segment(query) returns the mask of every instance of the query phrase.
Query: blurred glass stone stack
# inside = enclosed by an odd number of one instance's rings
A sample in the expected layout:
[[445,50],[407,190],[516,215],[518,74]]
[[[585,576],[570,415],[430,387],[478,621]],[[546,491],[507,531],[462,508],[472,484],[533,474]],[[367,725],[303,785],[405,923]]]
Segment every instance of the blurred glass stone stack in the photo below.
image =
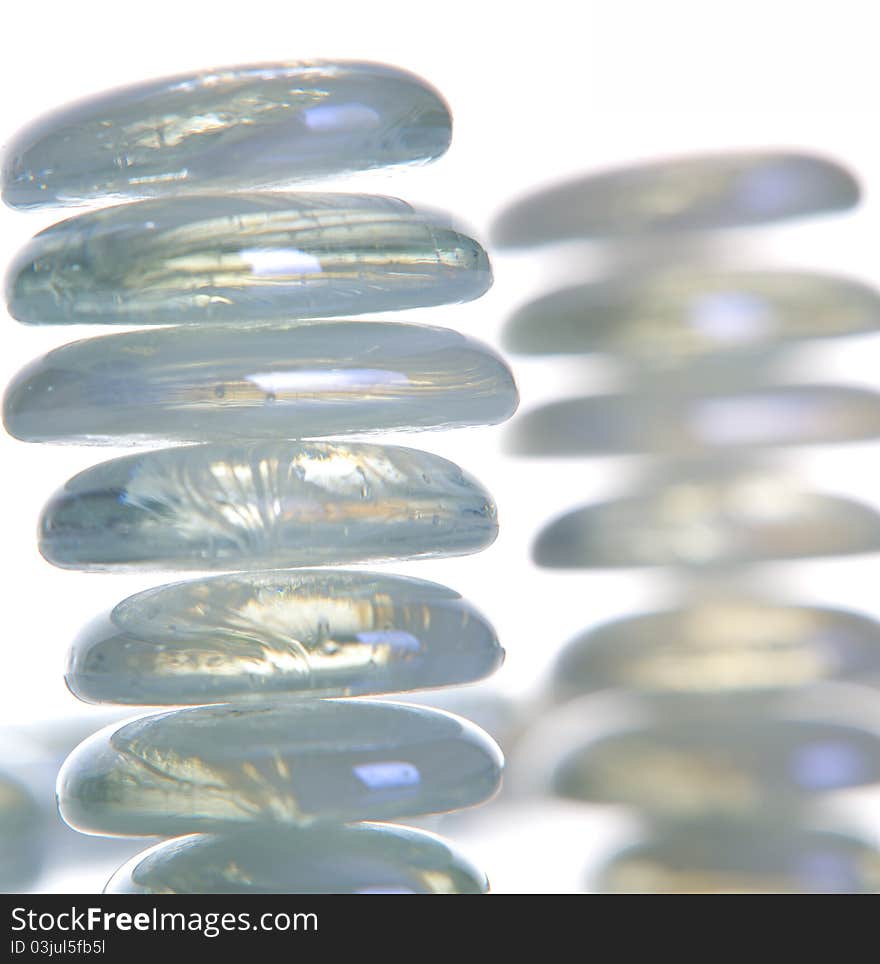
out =
[[[159,446],[95,465],[69,480],[46,506],[40,524],[40,551],[55,566],[82,571],[191,571],[228,573],[160,586],[124,600],[84,629],[71,648],[66,679],[73,693],[88,703],[180,707],[112,726],[87,739],[68,758],[57,781],[60,811],[71,826],[89,834],[173,838],[130,861],[107,886],[114,892],[483,892],[487,878],[441,839],[415,829],[373,822],[470,807],[494,794],[503,760],[491,738],[468,722],[439,710],[357,697],[471,682],[495,671],[504,654],[489,623],[454,590],[416,579],[354,570],[296,568],[456,555],[480,551],[497,536],[496,505],[478,481],[436,454],[362,440],[362,435],[498,423],[513,413],[518,397],[509,369],[490,349],[451,330],[383,320],[338,320],[345,316],[467,301],[485,293],[493,280],[486,252],[446,215],[376,195],[277,192],[294,182],[437,158],[448,148],[452,121],[443,100],[419,78],[389,67],[358,63],[303,63],[222,69],[125,88],[60,110],[24,130],[7,149],[3,197],[12,208],[123,202],[75,215],[42,231],[19,253],[7,277],[10,314],[28,325],[104,324],[152,327],[63,345],[20,372],[6,392],[3,420],[11,435],[30,442]],[[3,832],[26,810],[10,784]]]
[[[584,629],[560,654],[547,695],[548,712],[535,726],[512,770],[551,795],[595,807],[609,805],[634,816],[634,838],[601,866],[584,867],[585,889],[615,892],[875,892],[880,890],[880,852],[870,832],[863,835],[832,805],[880,782],[880,651],[880,626],[868,615],[796,598],[774,579],[768,562],[880,552],[880,515],[868,504],[812,486],[776,450],[783,447],[874,440],[880,435],[880,396],[864,387],[785,380],[781,363],[802,343],[879,331],[880,298],[874,289],[847,277],[749,263],[742,255],[744,228],[845,211],[859,201],[859,187],[848,171],[822,157],[784,152],[745,152],[650,162],[541,189],[510,206],[495,223],[495,244],[510,251],[574,241],[600,245],[614,270],[539,296],[516,311],[505,329],[506,347],[515,354],[557,358],[605,356],[618,364],[623,385],[612,393],[567,397],[524,412],[506,436],[512,453],[525,458],[642,457],[637,481],[614,498],[571,508],[545,525],[534,540],[534,560],[542,568],[589,571],[650,568],[667,587],[668,605]],[[712,247],[722,237],[741,257],[716,260]]]

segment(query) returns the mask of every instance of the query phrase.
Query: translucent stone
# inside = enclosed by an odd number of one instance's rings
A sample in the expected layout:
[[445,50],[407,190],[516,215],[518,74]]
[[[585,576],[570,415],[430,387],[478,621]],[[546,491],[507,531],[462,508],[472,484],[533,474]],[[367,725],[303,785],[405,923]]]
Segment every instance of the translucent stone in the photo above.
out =
[[549,567],[622,567],[655,566],[726,567],[765,561],[880,551],[880,515],[870,506],[847,498],[810,491],[786,474],[759,470],[737,469],[721,464],[650,481],[631,495],[574,509],[546,525],[537,537],[532,554],[539,565]]
[[199,195],[121,205],[82,214],[51,226],[34,237],[14,259],[6,281],[7,300],[12,317],[29,324],[145,324],[265,321],[362,313],[466,301],[482,295],[493,281],[487,255],[480,245],[434,214],[419,214],[403,201],[379,196],[335,194],[243,194],[239,195]]
[[41,807],[28,788],[14,775],[0,772],[0,893],[20,893],[32,884],[42,868],[46,848],[44,839],[48,821]]
[[100,731],[72,753],[59,773],[58,796],[61,815],[73,828],[89,833],[120,835],[173,835],[259,825],[303,825],[318,821],[376,820],[456,809],[477,804],[498,790],[502,765],[500,751],[486,734],[464,720],[439,711],[393,703],[318,700],[257,706],[208,706],[170,712],[128,723],[114,732]]
[[880,437],[880,394],[865,389],[824,385],[752,386],[741,390],[689,391],[684,388],[573,398],[547,404],[519,417],[508,432],[508,445],[514,453],[531,456],[569,456],[630,452],[692,455],[715,448],[781,446],[868,440]]
[[776,603],[753,597],[723,595],[715,597],[695,598],[679,608],[636,615],[600,625],[572,640],[561,654],[554,671],[553,684],[557,699],[566,700],[587,692],[609,688],[624,688],[658,694],[735,694],[751,691],[792,689],[834,679],[880,683],[880,625],[876,620],[845,610]]
[[715,820],[659,826],[647,839],[616,854],[598,874],[598,891],[619,894],[874,894],[880,892],[880,854],[874,846],[846,834],[797,827],[785,822]]
[[158,450],[101,463],[74,476],[49,502],[40,519],[40,551],[51,564],[71,569],[259,569],[469,553],[487,547],[497,536],[496,508],[487,492],[456,465],[435,455],[401,447],[359,444],[268,443],[222,444]]
[[504,333],[505,347],[512,352],[533,355],[608,352],[649,368],[670,368],[720,357],[752,360],[796,341],[876,332],[880,327],[880,297],[875,289],[846,278],[808,272],[682,269],[643,273],[629,272],[592,283],[551,292],[521,307],[510,319]]
[[299,180],[405,163],[428,161],[444,153],[451,139],[451,117],[441,97],[417,76],[387,66],[354,62],[314,62],[253,65],[214,69],[127,86],[71,104],[41,118],[20,132],[6,149],[3,173],[3,199],[16,208],[75,203],[107,196],[146,197],[209,189],[229,190],[287,184]]
[[841,166],[818,156],[786,152],[756,151],[686,157],[653,161],[582,177],[536,191],[508,207],[497,220],[493,233],[496,245],[507,247],[528,246],[568,239],[621,238],[743,227],[851,209],[860,200],[860,189],[854,177]]
[[108,884],[105,893],[148,894],[283,894],[481,894],[488,890],[486,877],[442,839],[431,834],[398,826],[362,824],[341,826],[241,831],[233,834],[195,835],[164,842],[132,859],[115,874]]
[[86,627],[74,643],[65,677],[72,692],[85,701],[131,704],[197,704],[285,694],[336,696],[383,693],[469,682],[492,673],[502,662],[503,652],[489,623],[456,592],[436,584],[403,577],[340,571],[299,571],[221,577],[162,586],[132,596]]
[[460,687],[449,687],[441,690],[435,689],[428,692],[418,692],[408,695],[407,702],[439,709],[467,719],[484,730],[507,751],[513,748],[530,722],[530,707],[517,697],[502,691],[490,680],[479,685]]
[[712,708],[683,718],[659,717],[648,724],[591,739],[563,756],[552,777],[552,789],[561,796],[585,802],[624,805],[648,812],[682,817],[715,814],[757,814],[794,807],[832,791],[875,785],[880,779],[880,739],[873,731],[839,723],[776,717],[746,704],[737,712],[715,712]]
[[158,329],[84,340],[56,349],[23,370],[11,383],[4,400],[4,420],[8,432],[21,440],[102,443],[269,438],[305,438],[390,430],[413,430],[493,423],[509,418],[517,406],[517,390],[507,365],[488,348],[451,330],[406,324],[334,321],[271,326]]

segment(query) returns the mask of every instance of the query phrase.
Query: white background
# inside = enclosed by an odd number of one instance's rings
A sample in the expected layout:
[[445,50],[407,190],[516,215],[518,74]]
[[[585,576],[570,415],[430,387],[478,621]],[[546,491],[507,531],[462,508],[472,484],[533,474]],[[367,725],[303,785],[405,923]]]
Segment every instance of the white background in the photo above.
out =
[[[140,4],[78,0],[64,3],[10,4],[3,11],[0,136],[4,139],[38,113],[103,88],[200,67],[281,59],[350,58],[384,61],[411,69],[438,86],[451,105],[456,125],[449,154],[430,167],[357,177],[326,187],[385,192],[458,212],[484,238],[495,213],[509,200],[556,176],[650,156],[738,146],[802,147],[843,159],[865,183],[866,201],[855,214],[730,238],[729,254],[767,263],[816,266],[879,281],[876,190],[880,174],[880,139],[877,135],[877,37],[871,3],[864,2],[697,2],[465,3],[232,3],[155,0]],[[661,584],[631,575],[541,573],[529,563],[529,542],[541,522],[571,505],[613,490],[628,462],[518,462],[500,454],[498,428],[428,435],[406,440],[458,460],[486,483],[497,497],[503,534],[491,549],[476,557],[390,567],[455,586],[492,617],[509,654],[496,686],[515,696],[534,692],[554,652],[569,636],[601,618],[630,610],[657,595]],[[82,713],[61,682],[65,651],[74,632],[90,616],[157,578],[80,575],[53,570],[36,553],[35,524],[42,503],[69,474],[116,452],[26,445],[1,437],[3,670],[0,674],[0,721],[19,724]],[[595,270],[595,253],[586,248],[562,259],[558,254],[495,256],[496,287],[471,305],[410,313],[410,317],[460,329],[494,343],[511,307],[570,272]],[[529,859],[514,861],[509,843],[524,829],[514,818],[510,834],[486,833],[474,843],[498,890],[563,888],[553,856],[549,823],[530,820]],[[863,558],[779,571],[803,596],[878,610],[875,558]],[[805,472],[822,485],[876,500],[876,457],[867,446],[812,451],[801,459]],[[601,388],[602,369],[515,362],[525,408],[565,392]],[[874,340],[805,353],[803,365],[817,378],[877,384]],[[25,329],[6,319],[1,335],[0,380],[4,383],[25,361],[59,343],[97,332]],[[5,262],[26,238],[60,214],[0,212],[0,255]]]

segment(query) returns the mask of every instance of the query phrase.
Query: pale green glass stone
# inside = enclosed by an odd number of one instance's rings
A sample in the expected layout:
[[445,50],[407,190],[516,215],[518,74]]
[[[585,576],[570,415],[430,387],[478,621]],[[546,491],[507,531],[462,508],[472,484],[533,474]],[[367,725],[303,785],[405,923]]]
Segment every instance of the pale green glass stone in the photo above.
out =
[[511,352],[531,355],[609,353],[650,369],[678,368],[692,362],[725,359],[753,360],[802,340],[821,339],[876,332],[880,327],[880,297],[875,289],[848,278],[809,272],[754,270],[684,269],[640,273],[636,271],[552,292],[520,307],[508,322],[504,334],[505,347]]
[[136,198],[210,189],[233,190],[277,185],[397,164],[429,161],[446,152],[451,136],[451,116],[439,94],[418,77],[387,65],[343,61],[247,65],[207,70],[130,85],[68,105],[42,117],[17,134],[5,151],[2,195],[8,205],[19,208],[76,203],[108,196]]
[[454,464],[435,455],[401,447],[355,444],[266,442],[239,446],[221,444],[159,450],[109,461],[80,472],[55,494],[41,515],[39,549],[51,564],[70,569],[262,569],[468,553],[487,547],[497,536],[496,508],[486,490]]
[[39,875],[46,857],[46,842],[47,816],[29,788],[19,779],[10,773],[0,772],[0,893],[21,893],[23,888],[28,888]]
[[802,827],[783,821],[714,819],[696,820],[656,827],[646,839],[617,853],[599,872],[596,889],[603,893],[628,894],[873,894],[880,892],[880,853],[875,846],[848,834]]
[[880,683],[880,623],[864,615],[839,609],[777,603],[753,597],[726,594],[690,600],[680,607],[617,619],[583,633],[568,644],[558,660],[552,678],[556,699],[567,700],[587,692],[609,688],[626,688],[651,694],[688,695],[733,695],[753,691],[794,689],[830,680]]
[[774,472],[740,470],[720,464],[697,473],[683,473],[678,477],[662,477],[627,496],[572,510],[546,525],[537,537],[532,553],[538,565],[552,568],[670,566],[722,568],[766,561],[841,555],[880,551],[880,516],[871,506],[848,498],[808,490],[788,475]]
[[392,430],[415,430],[495,423],[510,417],[517,405],[517,390],[507,365],[490,349],[452,330],[397,323],[332,321],[246,328],[160,329],[84,340],[59,348],[28,366],[12,381],[4,400],[4,423],[9,434],[28,441],[129,444],[173,440],[197,441],[261,438],[308,438]]
[[775,810],[783,811],[835,791],[873,785],[880,781],[880,738],[870,730],[837,723],[778,718],[747,705],[737,712],[715,711],[711,706],[688,717],[655,719],[648,725],[623,730],[588,741],[563,756],[552,777],[552,789],[560,796],[585,802],[624,805],[648,812],[681,818],[713,814],[758,815]]
[[429,833],[399,826],[363,824],[348,826],[247,830],[228,834],[194,835],[167,841],[131,859],[109,880],[105,894],[282,894],[480,894],[488,891],[488,879],[447,842]]
[[404,577],[341,571],[297,571],[218,577],[157,587],[130,597],[87,626],[73,644],[65,678],[73,694],[86,701],[144,705],[209,703],[277,695],[340,696],[383,693],[469,682],[491,674],[502,662],[503,652],[489,623],[455,591],[436,584]]
[[530,456],[571,456],[636,452],[692,456],[711,449],[739,447],[753,448],[872,440],[880,436],[880,394],[864,389],[842,386],[810,385],[754,386],[740,389],[692,390],[671,385],[665,389],[636,391],[632,393],[588,396],[552,402],[521,415],[508,431],[508,446],[513,453]]
[[28,324],[159,324],[266,321],[355,314],[467,301],[483,295],[493,282],[488,257],[479,244],[437,215],[417,212],[404,202],[372,194],[279,194],[199,195],[121,205],[85,213],[51,226],[34,237],[15,258],[7,276],[6,293],[10,314]]
[[489,736],[465,720],[434,710],[387,702],[317,700],[304,702],[285,701],[259,706],[206,706],[147,717],[92,736],[71,754],[58,776],[58,798],[61,815],[74,828],[87,833],[118,835],[174,835],[260,825],[282,826],[390,818],[444,811],[475,805],[495,793],[501,778],[502,756]]
[[859,202],[860,189],[852,174],[836,163],[813,155],[772,150],[699,155],[653,161],[581,177],[539,190],[508,207],[497,220],[493,232],[495,243],[504,247],[528,246],[570,239],[632,238],[750,226],[846,210]]

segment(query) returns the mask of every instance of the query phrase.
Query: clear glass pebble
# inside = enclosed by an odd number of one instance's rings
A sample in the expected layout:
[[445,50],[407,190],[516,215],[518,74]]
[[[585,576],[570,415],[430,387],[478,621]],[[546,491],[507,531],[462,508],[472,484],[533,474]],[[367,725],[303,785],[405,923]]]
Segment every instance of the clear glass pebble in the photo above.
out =
[[596,889],[603,893],[628,894],[872,894],[880,893],[880,854],[875,846],[848,834],[798,827],[789,823],[758,820],[740,821],[718,819],[659,826],[645,840],[617,853],[598,873]]
[[489,890],[486,877],[444,840],[429,833],[399,826],[363,824],[347,826],[248,830],[227,834],[199,834],[164,842],[124,864],[108,883],[105,894],[242,894],[481,894]]
[[148,197],[207,189],[233,190],[277,185],[397,164],[429,161],[445,153],[451,138],[451,114],[439,94],[418,77],[393,67],[359,62],[307,62],[236,66],[209,70],[130,85],[68,105],[42,117],[17,134],[4,152],[3,199],[15,208],[77,203],[107,197]]
[[259,438],[308,438],[393,430],[415,430],[495,423],[510,417],[517,405],[517,391],[509,368],[492,350],[452,330],[399,323],[333,321],[270,326],[157,329],[84,340],[59,348],[28,366],[9,384],[4,401],[4,423],[9,434],[28,441],[126,444],[173,440],[200,441]]
[[623,805],[651,813],[680,817],[711,815],[756,815],[793,808],[829,792],[873,785],[880,781],[880,739],[873,731],[839,723],[779,718],[745,703],[737,712],[716,711],[712,706],[690,716],[658,718],[643,726],[625,729],[588,741],[563,756],[552,775],[552,790],[562,797],[586,802]]
[[39,549],[48,562],[63,568],[91,570],[118,569],[224,570],[276,568],[474,553],[492,543],[497,535],[496,507],[485,489],[453,463],[434,455],[402,447],[359,444],[270,442],[235,445],[221,444],[159,450],[103,462],[76,475],[54,495],[41,515]]
[[877,332],[880,327],[880,296],[875,289],[848,278],[808,272],[749,270],[682,269],[617,275],[588,284],[562,289],[542,296],[515,311],[504,331],[504,346],[511,352],[530,355],[609,353],[649,369],[676,369],[691,362],[720,358],[751,360],[799,341]]
[[515,454],[531,456],[574,456],[594,454],[645,453],[692,455],[716,448],[784,446],[870,440],[880,437],[880,394],[861,388],[818,384],[812,385],[753,386],[740,389],[693,390],[672,386],[660,390],[571,398],[546,404],[521,415],[508,430],[508,447]]
[[397,199],[368,194],[280,194],[198,195],[120,205],[74,216],[40,232],[15,256],[6,279],[6,296],[11,316],[27,324],[162,324],[267,321],[355,314],[467,301],[483,295],[493,281],[487,254],[478,243],[435,214],[418,212]]
[[840,555],[880,551],[880,515],[868,505],[851,499],[806,489],[789,475],[774,471],[739,469],[721,464],[652,479],[631,495],[574,509],[546,525],[536,539],[532,554],[539,565],[552,568],[668,566],[701,567],[739,566],[764,561]]
[[757,151],[663,159],[589,175],[539,190],[510,205],[497,220],[492,233],[496,244],[503,247],[521,247],[571,239],[640,238],[676,233],[753,226],[801,217],[838,212],[853,207],[860,199],[860,186],[847,170],[831,161],[813,155],[789,152]]
[[559,657],[553,675],[553,691],[560,702],[592,691],[623,688],[651,694],[688,695],[719,695],[770,690],[787,690],[831,680],[880,684],[880,623],[869,617],[841,609],[778,603],[754,597],[725,594],[693,598],[677,608],[633,615],[599,625],[572,640]]
[[84,701],[144,705],[211,703],[281,695],[344,696],[404,691],[470,682],[492,673],[502,663],[503,653],[491,625],[455,591],[423,580],[369,573],[319,570],[217,577],[157,587],[132,596],[89,624],[74,641],[65,677],[70,690]]
[[46,855],[46,841],[47,815],[27,786],[10,773],[0,772],[0,893],[22,893],[23,889],[30,887],[41,871]]
[[317,700],[256,706],[221,705],[179,710],[130,722],[114,732],[100,731],[71,753],[58,776],[58,799],[61,814],[69,825],[85,833],[144,836],[171,835],[262,825],[283,826],[359,820],[377,820],[457,809],[477,804],[492,795],[499,787],[502,765],[500,750],[487,735],[465,720],[434,710],[386,702]]

